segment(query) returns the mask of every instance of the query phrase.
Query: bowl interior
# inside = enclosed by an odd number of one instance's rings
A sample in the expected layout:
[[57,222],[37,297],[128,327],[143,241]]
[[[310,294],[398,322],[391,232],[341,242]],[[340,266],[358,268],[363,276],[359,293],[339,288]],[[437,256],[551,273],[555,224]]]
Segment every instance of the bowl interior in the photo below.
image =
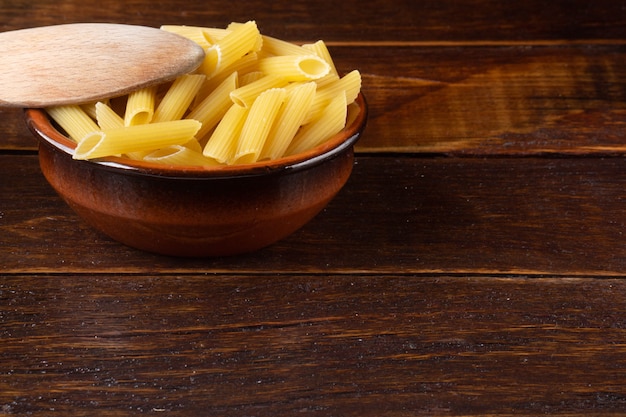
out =
[[[325,142],[305,152],[269,161],[262,161],[249,164],[235,165],[203,166],[173,166],[118,157],[109,157],[86,162],[100,164],[104,168],[126,171],[132,173],[143,175],[190,178],[256,176],[275,171],[301,169],[320,163],[347,148],[353,146],[366,125],[368,109],[364,96],[360,93],[356,100],[357,109],[349,117],[349,122],[343,130]],[[71,155],[76,147],[76,143],[60,132],[49,118],[43,109],[25,109],[25,115],[28,127],[40,140],[44,140],[59,149]]]

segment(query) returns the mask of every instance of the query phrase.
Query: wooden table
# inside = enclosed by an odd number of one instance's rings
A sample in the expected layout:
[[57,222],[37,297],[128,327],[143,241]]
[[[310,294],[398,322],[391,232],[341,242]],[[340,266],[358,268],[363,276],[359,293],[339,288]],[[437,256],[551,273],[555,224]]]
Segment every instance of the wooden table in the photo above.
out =
[[317,218],[292,236],[260,252],[230,258],[182,259],[158,256],[127,248],[88,228],[57,196],[39,172],[36,144],[23,123],[21,110],[0,110],[0,415],[115,416],[145,414],[180,416],[270,416],[561,415],[574,416],[626,414],[626,144],[626,0],[518,1],[467,0],[403,1],[216,1],[87,0],[30,2],[7,0],[0,3],[1,30],[71,22],[114,22],[146,25],[179,24],[225,27],[230,21],[256,20],[263,33],[295,42],[327,40],[340,71],[361,70],[370,110],[369,126],[358,144],[354,173],[345,188]]

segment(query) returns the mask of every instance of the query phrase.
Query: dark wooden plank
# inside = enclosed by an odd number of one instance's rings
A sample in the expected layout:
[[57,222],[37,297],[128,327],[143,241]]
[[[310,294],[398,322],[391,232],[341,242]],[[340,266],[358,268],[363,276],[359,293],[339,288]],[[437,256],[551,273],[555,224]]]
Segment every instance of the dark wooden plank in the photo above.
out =
[[291,40],[316,40],[320,38],[332,41],[445,41],[459,42],[478,41],[520,41],[578,39],[624,40],[626,22],[624,15],[625,0],[600,0],[552,1],[530,0],[521,2],[504,2],[497,0],[430,0],[420,1],[408,0],[394,1],[378,0],[363,2],[358,0],[330,1],[295,0],[288,2],[269,2],[257,0],[248,0],[245,7],[231,0],[217,0],[207,3],[196,1],[167,1],[156,6],[149,1],[84,0],[80,2],[65,2],[61,5],[56,0],[5,0],[0,5],[0,13],[3,17],[0,30],[8,30],[31,26],[90,21],[95,22],[114,22],[158,26],[162,24],[180,24],[222,27],[233,21],[256,20],[267,33]]
[[622,47],[556,47],[552,46],[518,47],[444,48],[371,48],[354,49],[342,48],[333,50],[337,62],[348,67],[360,68],[364,75],[364,91],[370,106],[370,120],[365,134],[358,147],[361,152],[377,152],[384,151],[445,153],[455,155],[539,155],[547,153],[565,154],[624,153],[623,128],[626,118],[626,49]]
[[[576,46],[497,47],[487,46],[467,48],[439,47],[331,47],[338,67],[344,72],[357,68],[363,73],[363,90],[370,107],[370,119],[365,134],[357,147],[358,152],[403,152],[442,153],[454,155],[541,155],[546,153],[567,154],[624,154],[623,129],[626,117],[626,46]],[[34,150],[37,144],[25,128],[21,111],[8,110],[0,112],[0,149]]]
[[37,149],[37,140],[31,135],[26,126],[22,109],[18,109],[0,108],[0,152],[11,151],[33,151]]
[[188,260],[151,255],[124,247],[89,229],[66,207],[40,175],[35,156],[0,156],[0,269],[9,272],[194,272],[250,272],[426,273],[437,271],[461,273],[499,273],[623,275],[626,269],[624,187],[626,176],[623,158],[552,159],[548,158],[509,159],[505,158],[429,158],[359,157],[350,181],[326,210],[298,232],[281,242],[256,253],[230,258]]
[[624,312],[626,284],[625,280],[422,276],[110,276],[106,275],[44,276],[9,276],[0,279],[0,311],[2,346],[0,353],[0,410],[7,415],[88,415],[117,416],[164,412],[169,415],[276,416],[303,414],[316,416],[517,415],[618,415],[625,409],[626,327]]

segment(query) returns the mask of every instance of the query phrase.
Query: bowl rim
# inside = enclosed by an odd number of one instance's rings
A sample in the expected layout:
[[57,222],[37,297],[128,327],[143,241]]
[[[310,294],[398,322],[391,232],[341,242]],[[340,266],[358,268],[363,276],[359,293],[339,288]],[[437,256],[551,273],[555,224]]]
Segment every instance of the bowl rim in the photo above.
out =
[[[368,114],[368,107],[364,95],[360,92],[355,101],[359,108],[359,112],[349,125],[341,131],[323,143],[307,151],[297,154],[268,161],[263,161],[247,164],[207,166],[175,166],[143,161],[137,161],[119,157],[109,157],[91,160],[76,160],[77,163],[93,164],[105,169],[130,174],[171,178],[184,178],[197,179],[233,177],[244,177],[266,175],[270,173],[308,169],[334,157],[355,144],[366,125]],[[77,144],[58,131],[43,108],[29,108],[24,110],[24,115],[28,128],[40,142],[45,141],[57,149],[71,156]]]

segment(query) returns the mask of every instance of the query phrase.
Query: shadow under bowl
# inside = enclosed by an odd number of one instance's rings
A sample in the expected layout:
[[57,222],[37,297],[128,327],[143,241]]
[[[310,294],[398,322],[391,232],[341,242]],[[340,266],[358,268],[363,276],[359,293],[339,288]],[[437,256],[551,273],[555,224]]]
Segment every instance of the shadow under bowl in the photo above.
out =
[[170,166],[113,157],[90,161],[72,159],[75,142],[59,132],[42,109],[26,109],[25,116],[29,129],[39,141],[39,162],[45,178],[74,211],[92,227],[122,243],[141,250],[167,255],[189,257],[208,257],[234,255],[254,251],[270,245],[295,232],[320,212],[347,182],[354,164],[354,145],[366,125],[367,107],[363,95],[357,98],[359,111],[346,128],[321,145],[307,152],[271,161],[243,165],[202,167],[192,166]]

